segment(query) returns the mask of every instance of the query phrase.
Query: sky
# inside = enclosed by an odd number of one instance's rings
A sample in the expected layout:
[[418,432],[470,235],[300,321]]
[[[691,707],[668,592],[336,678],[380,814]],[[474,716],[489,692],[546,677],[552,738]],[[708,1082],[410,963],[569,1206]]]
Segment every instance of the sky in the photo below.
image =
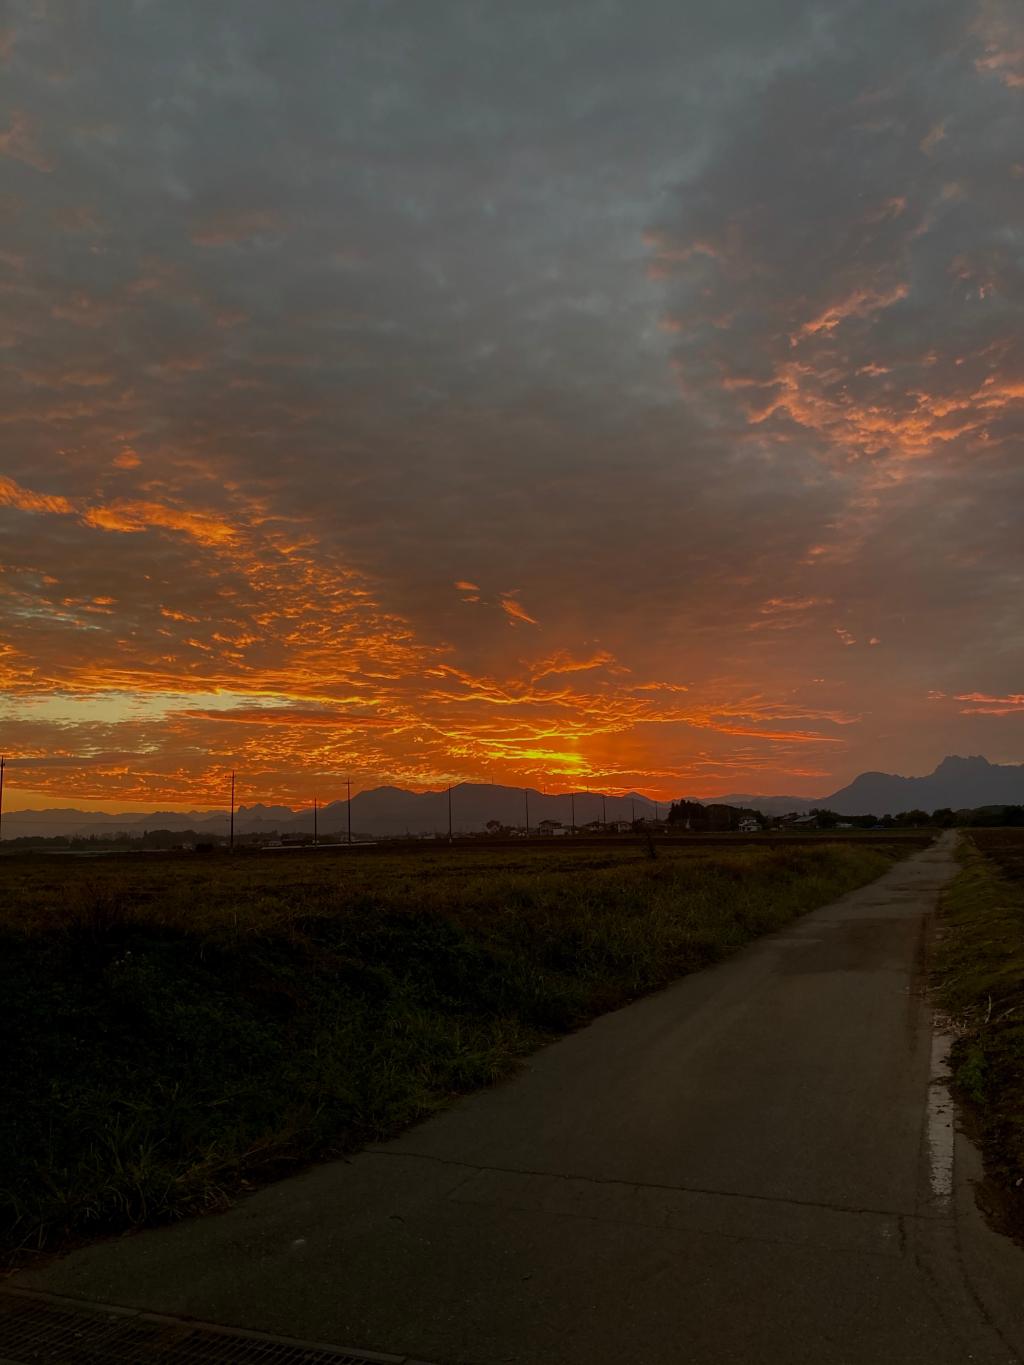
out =
[[670,795],[827,794],[864,769],[926,773],[948,752],[1024,762],[1024,294],[1024,11],[1012,0],[310,0],[125,0],[113,5],[7,0],[0,38],[0,743],[8,756],[6,806],[221,807],[234,768],[241,800],[299,804],[385,783],[421,789],[467,780]]

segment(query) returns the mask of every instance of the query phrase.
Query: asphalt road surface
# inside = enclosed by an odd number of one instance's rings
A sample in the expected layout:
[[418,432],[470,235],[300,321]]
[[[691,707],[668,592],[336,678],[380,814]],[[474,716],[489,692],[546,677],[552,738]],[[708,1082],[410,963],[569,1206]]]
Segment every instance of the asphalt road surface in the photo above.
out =
[[1024,1352],[1024,1252],[988,1229],[973,1205],[978,1156],[959,1134],[941,1084],[943,1044],[923,995],[923,973],[936,896],[955,869],[945,837],[881,878],[721,964],[612,1015],[538,1053],[514,1081],[471,1097],[393,1142],[267,1188],[228,1213],[91,1247],[14,1279],[17,1286],[455,1365],[723,1365],[727,1362],[871,1365],[1015,1361]]

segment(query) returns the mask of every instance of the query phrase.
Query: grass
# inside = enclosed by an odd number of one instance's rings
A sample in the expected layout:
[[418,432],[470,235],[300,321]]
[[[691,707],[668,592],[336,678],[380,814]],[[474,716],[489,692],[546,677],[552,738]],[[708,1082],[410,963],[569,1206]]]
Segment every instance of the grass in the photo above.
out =
[[877,875],[914,845],[866,841],[777,848],[666,850],[654,861],[639,850],[445,850],[406,855],[71,860],[11,858],[0,864],[0,1003],[5,1050],[0,1111],[0,1247],[22,1256],[86,1238],[225,1206],[238,1192],[318,1158],[334,1156],[395,1133],[461,1093],[496,1081],[544,1041],[706,964]]
[[984,1153],[988,1186],[986,1202],[998,1223],[1018,1237],[1024,1236],[1024,830],[977,830],[963,839],[959,853],[962,868],[943,900],[935,979],[939,1003],[951,1019],[957,1034],[952,1053],[953,1077],[958,1096],[966,1104]]

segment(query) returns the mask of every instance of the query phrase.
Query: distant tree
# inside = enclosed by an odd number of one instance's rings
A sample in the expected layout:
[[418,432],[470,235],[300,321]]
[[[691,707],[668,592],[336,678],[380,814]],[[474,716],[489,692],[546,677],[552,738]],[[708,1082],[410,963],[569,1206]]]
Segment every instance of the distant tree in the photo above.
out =
[[671,804],[666,821],[671,825],[677,825],[694,830],[702,830],[708,827],[708,809],[699,802],[682,800]]
[[738,829],[743,812],[738,808],[721,803],[711,803],[704,808],[706,814],[707,828],[712,831],[734,831]]
[[840,817],[836,812],[822,808],[811,810],[810,814],[815,818],[818,828],[823,829],[835,829],[840,821]]
[[993,805],[957,812],[957,823],[976,827],[1019,827],[1024,824],[1024,806],[1016,805]]
[[913,809],[908,811],[900,812],[895,818],[896,825],[905,828],[913,828],[926,826],[931,823],[931,819],[925,811],[918,809]]
[[71,842],[68,836],[23,835],[5,839],[2,846],[5,851],[22,850],[40,848],[68,848]]

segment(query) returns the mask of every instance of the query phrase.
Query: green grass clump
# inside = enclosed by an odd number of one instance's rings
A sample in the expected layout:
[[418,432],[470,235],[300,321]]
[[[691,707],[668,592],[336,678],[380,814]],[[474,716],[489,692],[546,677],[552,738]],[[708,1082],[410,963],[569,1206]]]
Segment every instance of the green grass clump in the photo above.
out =
[[653,861],[635,849],[534,852],[458,850],[399,856],[103,860],[85,864],[49,859],[7,859],[0,868],[0,1008],[3,1012],[4,1061],[0,1110],[0,1245],[20,1253],[220,1207],[246,1186],[390,1135],[437,1109],[453,1095],[492,1083],[547,1039],[720,958],[751,939],[875,877],[905,851],[862,843],[663,853]]
[[964,838],[958,852],[962,868],[943,900],[935,979],[937,997],[958,1035],[952,1049],[953,1080],[959,1096],[969,1104],[983,1148],[987,1174],[998,1192],[999,1220],[1018,1235],[1024,1233],[1024,855],[1024,830],[985,830]]

